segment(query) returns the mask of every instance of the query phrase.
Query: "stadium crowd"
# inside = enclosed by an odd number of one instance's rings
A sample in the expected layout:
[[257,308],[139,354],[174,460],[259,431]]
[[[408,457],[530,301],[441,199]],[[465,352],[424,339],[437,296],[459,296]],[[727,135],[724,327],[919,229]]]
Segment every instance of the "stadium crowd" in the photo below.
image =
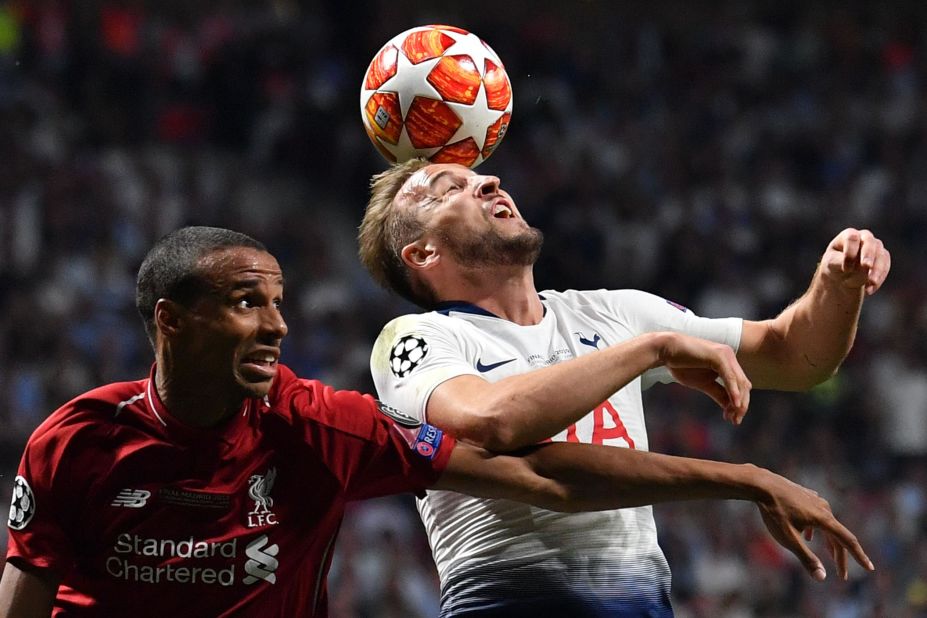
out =
[[[466,11],[409,1],[243,2],[9,0],[0,3],[0,432],[0,499],[6,504],[23,443],[42,418],[71,397],[100,383],[146,376],[151,353],[133,303],[134,275],[147,248],[164,233],[186,223],[232,227],[262,239],[279,258],[287,277],[285,364],[341,388],[371,391],[369,349],[383,323],[411,307],[375,287],[356,259],[355,229],[363,213],[369,176],[385,167],[360,125],[357,94],[368,60],[390,36],[419,23],[452,23],[479,33],[499,54],[514,85],[515,107],[511,131],[481,171],[502,175],[526,219],[546,232],[538,288],[639,288],[660,294],[707,316],[768,317],[805,289],[822,246],[844,226],[870,227],[894,255],[892,272],[881,292],[867,301],[855,347],[839,374],[808,394],[754,393],[750,412],[738,429],[725,424],[708,399],[674,386],[649,390],[651,450],[766,466],[821,492],[861,541],[877,566],[875,575],[852,569],[849,582],[815,583],[770,540],[751,506],[735,502],[656,507],[662,543],[674,573],[674,605],[678,616],[736,618],[755,616],[912,617],[927,615],[927,232],[927,7],[917,3],[825,4],[749,1],[711,4],[581,2],[568,11],[558,3],[468,1]],[[438,593],[433,563],[410,497],[356,504],[341,533],[330,581],[333,617],[436,616]]]

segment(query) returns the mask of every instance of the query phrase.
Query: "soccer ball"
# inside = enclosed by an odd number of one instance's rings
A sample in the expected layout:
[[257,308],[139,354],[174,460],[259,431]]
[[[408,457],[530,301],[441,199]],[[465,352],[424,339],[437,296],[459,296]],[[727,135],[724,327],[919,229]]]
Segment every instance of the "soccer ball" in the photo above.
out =
[[404,161],[416,157],[424,157],[435,163],[457,163],[474,167],[490,156],[506,134],[513,107],[512,88],[504,67],[496,53],[477,36],[460,28],[443,25],[429,25],[410,29],[394,37],[384,45],[374,57],[366,71],[361,88],[360,99],[361,114],[367,134],[380,153],[391,163]]

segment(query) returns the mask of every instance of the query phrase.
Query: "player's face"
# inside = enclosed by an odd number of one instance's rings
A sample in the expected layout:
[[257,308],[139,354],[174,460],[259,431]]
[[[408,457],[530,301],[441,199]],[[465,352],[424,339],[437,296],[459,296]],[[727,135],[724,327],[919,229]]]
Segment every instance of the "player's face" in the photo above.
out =
[[193,303],[189,310],[190,319],[183,350],[194,371],[199,372],[232,401],[242,397],[262,397],[268,393],[277,371],[281,343],[288,330],[280,309],[283,296],[283,275],[275,258],[268,253],[251,248],[235,247],[214,252],[204,257],[200,263],[211,282],[211,290]]
[[479,174],[466,167],[455,164],[432,164],[413,174],[399,193],[400,207],[414,208],[419,219],[425,224],[426,233],[432,233],[436,241],[442,244],[464,265],[475,266],[490,264],[513,265],[532,265],[537,258],[543,238],[540,231],[529,226],[521,216],[511,196],[501,188],[499,177]]

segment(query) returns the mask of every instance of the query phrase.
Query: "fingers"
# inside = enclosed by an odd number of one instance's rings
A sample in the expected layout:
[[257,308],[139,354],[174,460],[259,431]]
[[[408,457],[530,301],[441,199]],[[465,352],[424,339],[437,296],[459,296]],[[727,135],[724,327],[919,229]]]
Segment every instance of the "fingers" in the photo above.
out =
[[865,288],[867,295],[871,295],[877,291],[882,285],[887,277],[891,267],[891,256],[889,251],[882,246],[882,250],[875,256],[873,263],[869,270],[869,277]]
[[879,288],[887,276],[891,262],[889,253],[882,242],[868,230],[860,230],[859,235],[860,242],[859,261],[860,267],[868,271],[868,277],[865,285],[867,294],[872,294]]
[[723,419],[736,425],[740,424],[746,413],[746,408],[743,404],[738,405],[733,402],[727,389],[716,381],[713,380],[705,384],[699,389],[711,397],[722,410]]
[[774,501],[768,505],[758,504],[763,520],[773,537],[785,548],[794,554],[813,578],[820,581],[827,577],[823,564],[806,543],[812,540],[815,528],[820,528],[823,533],[826,550],[834,562],[838,576],[844,580],[848,578],[849,554],[867,570],[874,570],[874,566],[854,535],[834,516],[828,503],[814,491],[791,482],[777,475],[772,475],[780,482],[773,493]]
[[[667,345],[664,351],[664,363],[679,384],[706,392],[724,411],[724,418],[736,424],[740,423],[745,415],[749,405],[752,385],[743,370],[733,350],[729,346],[673,332],[670,336],[671,345]],[[717,377],[721,379],[720,386],[716,381]]]
[[[690,368],[692,369],[669,369],[677,383],[702,392],[708,395],[723,411],[723,418],[735,424],[740,424],[746,413],[749,405],[749,381],[744,376],[745,384],[740,384],[736,377],[730,377],[722,384],[718,382],[719,373],[712,369]],[[739,403],[734,403],[734,395],[728,385],[730,384],[738,388]]]
[[830,552],[837,570],[838,576],[845,581],[848,579],[848,551],[834,539],[827,534],[825,537],[825,543]]
[[846,564],[848,561],[846,554],[848,551],[862,567],[870,571],[874,570],[874,565],[862,548],[855,535],[851,532],[831,514],[830,516],[819,524],[821,528],[828,533],[827,538],[840,549],[843,555],[838,557],[835,561],[839,571],[842,560],[844,565],[842,570],[846,571]]
[[843,272],[851,272],[855,269],[860,253],[862,242],[859,231],[852,229],[848,229],[843,232],[842,268]]
[[724,418],[738,425],[742,422],[749,406],[752,384],[747,377],[732,351],[728,348],[722,355],[717,371],[723,382],[731,403],[725,410]]
[[826,577],[826,571],[821,561],[808,546],[804,543],[800,534],[792,525],[787,523],[785,529],[782,530],[782,538],[778,539],[783,546],[794,554],[800,561],[811,576],[818,581],[823,581]]
[[848,227],[834,238],[828,248],[829,257],[825,254],[825,260],[831,270],[837,270],[855,285],[862,285],[868,295],[875,293],[883,284],[891,268],[891,256],[881,240],[866,229],[860,230]]

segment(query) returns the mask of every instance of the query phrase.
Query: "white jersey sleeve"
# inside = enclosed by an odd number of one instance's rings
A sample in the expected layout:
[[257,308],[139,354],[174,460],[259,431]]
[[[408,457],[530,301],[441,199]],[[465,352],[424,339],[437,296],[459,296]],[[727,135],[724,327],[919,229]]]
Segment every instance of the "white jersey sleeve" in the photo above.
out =
[[427,402],[434,389],[446,380],[465,374],[479,375],[475,368],[466,361],[472,354],[467,350],[472,344],[458,333],[459,322],[437,313],[418,315],[405,315],[391,321],[383,328],[374,345],[371,357],[371,373],[379,398],[390,406],[422,423],[426,422],[425,413]]
[[[602,290],[586,294],[601,294],[611,309],[625,321],[636,334],[662,331],[677,332],[727,345],[737,352],[741,339],[743,322],[742,318],[707,318],[698,316],[684,306],[649,293],[636,290],[608,291]],[[646,389],[658,382],[665,383],[674,382],[670,372],[663,366],[642,374],[642,389]]]

